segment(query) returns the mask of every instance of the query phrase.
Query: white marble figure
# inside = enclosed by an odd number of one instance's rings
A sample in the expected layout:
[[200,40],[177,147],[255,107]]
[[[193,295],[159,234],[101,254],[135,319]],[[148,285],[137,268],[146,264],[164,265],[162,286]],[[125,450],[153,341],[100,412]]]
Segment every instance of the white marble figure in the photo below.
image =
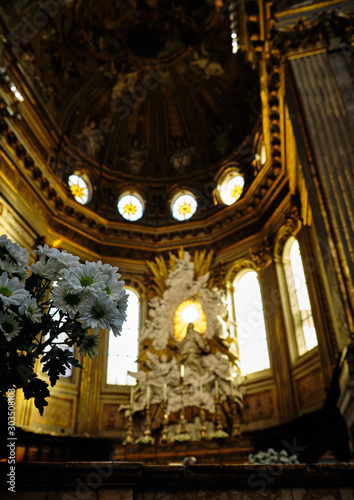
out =
[[210,353],[210,347],[208,343],[202,336],[200,333],[195,331],[193,323],[189,323],[187,330],[186,335],[180,342],[178,346],[179,352],[181,356],[181,362],[186,368],[190,368],[192,372],[196,373],[201,377],[205,371],[205,365],[203,362],[203,354]]
[[[227,319],[227,303],[224,292],[214,287],[211,291],[208,287],[209,273],[194,279],[194,262],[189,253],[184,251],[183,259],[176,259],[174,271],[169,270],[165,290],[162,297],[154,297],[149,304],[149,314],[141,333],[140,341],[150,340],[157,354],[146,351],[147,372],[141,369],[136,376],[137,382],[134,398],[133,411],[141,411],[147,404],[147,389],[149,385],[150,404],[161,404],[167,395],[167,413],[176,412],[184,406],[202,405],[211,412],[215,412],[216,395],[222,402],[228,397],[242,404],[243,393],[239,387],[243,379],[234,367],[231,372],[229,357],[221,352],[211,352],[210,343],[214,337],[226,339],[228,335],[229,323]],[[179,350],[178,356],[169,361],[163,350],[177,344],[174,335],[174,316],[179,305],[190,298],[198,298],[206,317],[207,323],[206,331],[200,333],[195,331],[192,324],[188,326],[188,333],[184,339],[177,343]],[[184,364],[183,391],[181,376],[181,364]]]

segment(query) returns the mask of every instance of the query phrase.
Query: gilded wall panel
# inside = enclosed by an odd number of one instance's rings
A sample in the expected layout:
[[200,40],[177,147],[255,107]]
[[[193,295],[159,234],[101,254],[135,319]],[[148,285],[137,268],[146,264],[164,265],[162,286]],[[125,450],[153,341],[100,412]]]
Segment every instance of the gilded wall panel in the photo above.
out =
[[276,417],[277,414],[274,402],[273,394],[271,390],[268,390],[260,392],[254,394],[246,395],[244,402],[243,415],[243,419],[244,423],[255,422],[257,421],[270,419]]
[[119,412],[118,409],[120,404],[103,403],[102,407],[101,416],[101,421],[100,426],[102,431],[114,431],[121,430],[125,428],[125,422],[124,411]]
[[324,383],[323,374],[320,368],[318,368],[295,380],[295,388],[300,411],[306,410],[315,406],[319,406],[326,396],[324,387]]
[[52,395],[48,400],[48,405],[45,409],[43,418],[41,417],[38,411],[35,411],[33,419],[33,423],[37,424],[46,425],[51,425],[63,427],[69,427],[73,426],[74,403],[73,399]]

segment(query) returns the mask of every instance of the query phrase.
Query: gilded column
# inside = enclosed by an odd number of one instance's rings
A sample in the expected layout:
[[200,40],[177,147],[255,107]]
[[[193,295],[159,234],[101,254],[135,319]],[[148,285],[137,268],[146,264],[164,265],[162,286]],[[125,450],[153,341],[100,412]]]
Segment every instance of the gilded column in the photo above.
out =
[[319,261],[314,251],[313,239],[311,236],[311,228],[304,226],[297,236],[300,245],[302,260],[310,299],[312,306],[312,311],[315,323],[317,327],[316,332],[318,339],[318,348],[320,356],[322,370],[327,388],[331,382],[334,361],[338,354],[338,347],[336,343],[333,327],[330,316],[327,298],[324,293]]
[[331,295],[330,301],[334,306],[332,313],[336,316],[337,332],[341,349],[349,342],[349,332],[354,330],[353,316],[354,304],[354,184],[353,166],[354,149],[344,107],[339,96],[335,80],[330,68],[327,54],[322,52],[290,61],[288,102],[292,112],[294,130],[314,218],[314,223],[321,245],[319,249],[323,260],[327,260],[326,265],[326,273]]
[[99,412],[101,391],[103,364],[103,348],[101,348],[98,354],[94,356],[92,360],[88,357],[85,357],[82,361],[83,370],[81,370],[81,379],[79,389],[78,407],[76,421],[76,435],[95,436],[98,434],[99,426]]
[[278,286],[276,272],[274,262],[271,265],[259,271],[259,279],[262,292],[264,314],[269,346],[271,365],[273,369],[277,393],[279,416],[281,422],[288,421],[296,417],[296,413],[295,402],[290,374],[290,365],[288,341],[286,335],[281,302],[280,291]]

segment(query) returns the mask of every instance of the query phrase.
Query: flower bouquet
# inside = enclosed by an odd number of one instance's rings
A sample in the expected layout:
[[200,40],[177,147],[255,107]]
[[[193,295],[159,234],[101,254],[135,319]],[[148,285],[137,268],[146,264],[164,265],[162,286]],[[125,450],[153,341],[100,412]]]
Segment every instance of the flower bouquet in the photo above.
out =
[[46,245],[40,246],[33,252],[37,257],[37,261],[29,266],[29,252],[2,235],[0,239],[0,392],[3,397],[10,388],[22,389],[26,399],[34,398],[34,404],[43,416],[44,406],[48,405],[46,398],[50,395],[48,383],[37,376],[36,361],[40,361],[42,373],[47,373],[52,387],[71,365],[82,368],[72,351],[76,345],[80,355],[87,355],[91,358],[97,353],[101,342],[100,328],[112,330],[115,335],[119,335],[126,317],[128,295],[123,288],[124,282],[119,279],[118,269],[100,261],[80,263],[79,258],[68,253]]
[[249,454],[248,460],[252,464],[298,464],[297,455],[293,455],[289,456],[287,450],[281,450],[279,453],[272,448],[268,448],[267,452],[261,451],[255,454]]

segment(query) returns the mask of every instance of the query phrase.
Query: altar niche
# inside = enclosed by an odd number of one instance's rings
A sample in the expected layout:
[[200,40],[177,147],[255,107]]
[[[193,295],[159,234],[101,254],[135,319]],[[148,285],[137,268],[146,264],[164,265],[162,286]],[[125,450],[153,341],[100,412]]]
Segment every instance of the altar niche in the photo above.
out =
[[168,265],[161,257],[148,264],[154,275],[156,295],[150,300],[148,318],[141,332],[137,373],[129,372],[136,380],[136,385],[131,388],[130,404],[121,406],[121,411],[126,411],[128,425],[125,444],[141,443],[148,444],[204,440],[211,438],[222,439],[239,436],[244,391],[240,386],[243,380],[240,372],[235,339],[230,334],[226,297],[223,291],[213,286],[208,269],[212,260],[212,252],[196,252],[193,257],[182,249],[176,257],[171,253]]

